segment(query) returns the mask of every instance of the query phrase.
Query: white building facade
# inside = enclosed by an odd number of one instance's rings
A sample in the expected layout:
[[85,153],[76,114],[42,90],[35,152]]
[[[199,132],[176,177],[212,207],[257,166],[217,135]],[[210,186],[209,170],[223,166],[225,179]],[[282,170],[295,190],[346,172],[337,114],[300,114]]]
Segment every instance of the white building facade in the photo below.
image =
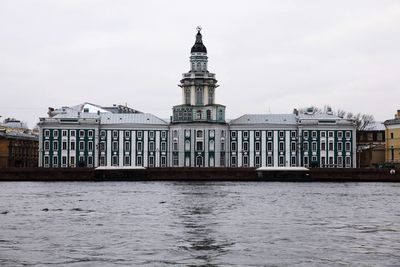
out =
[[174,106],[170,123],[151,114],[146,114],[130,108],[121,106],[102,107],[88,103],[72,107],[66,107],[49,111],[49,117],[39,119],[39,167],[83,167],[116,166],[170,167],[250,167],[273,166],[302,166],[351,168],[356,166],[356,129],[354,121],[337,117],[330,110],[324,114],[316,113],[311,108],[303,114],[246,114],[227,123],[225,119],[225,106],[216,103],[215,96],[218,87],[215,74],[208,72],[208,63],[207,50],[203,43],[201,34],[198,29],[195,43],[191,50],[190,63],[190,71],[183,74],[180,85],[182,92],[182,104]]

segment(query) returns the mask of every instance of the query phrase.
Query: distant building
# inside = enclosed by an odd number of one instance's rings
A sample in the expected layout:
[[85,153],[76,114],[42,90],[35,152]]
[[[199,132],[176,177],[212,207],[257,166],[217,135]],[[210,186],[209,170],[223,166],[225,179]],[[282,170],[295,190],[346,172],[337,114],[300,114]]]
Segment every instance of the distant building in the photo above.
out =
[[384,124],[386,128],[386,162],[388,163],[392,163],[396,165],[400,165],[400,110],[398,110],[396,115],[395,113],[395,119],[385,120]]
[[383,165],[385,162],[385,125],[381,122],[373,122],[368,125],[365,129],[357,131],[357,140],[358,162],[358,167],[377,167]]
[[39,140],[38,136],[31,133],[31,130],[27,129],[25,124],[17,120],[13,119],[7,119],[2,123],[0,125],[0,168],[17,167],[38,167],[38,158]]
[[244,167],[277,166],[356,167],[356,133],[354,121],[335,116],[329,109],[325,114],[316,113],[312,108],[303,114],[246,114],[227,123],[225,116],[225,106],[216,103],[216,90],[218,86],[215,74],[208,71],[208,55],[199,29],[190,56],[190,70],[182,75],[180,85],[182,92],[182,103],[173,107],[173,112],[170,123],[153,115],[124,107],[116,108],[108,108],[88,103],[72,107],[64,107],[60,109],[49,109],[49,118],[40,118],[39,127],[40,136],[39,166],[45,167],[108,166],[182,167]]

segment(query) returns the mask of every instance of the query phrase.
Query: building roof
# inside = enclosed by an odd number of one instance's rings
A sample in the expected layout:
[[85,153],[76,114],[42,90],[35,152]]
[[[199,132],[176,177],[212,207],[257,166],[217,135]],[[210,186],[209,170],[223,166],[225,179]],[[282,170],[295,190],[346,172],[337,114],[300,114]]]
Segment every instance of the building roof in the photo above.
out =
[[199,52],[206,53],[207,53],[207,50],[202,41],[202,36],[200,32],[200,30],[198,30],[198,32],[196,36],[196,40],[195,43],[191,49],[191,53]]
[[158,124],[167,125],[168,123],[152,114],[147,113],[135,114],[111,114],[107,113],[105,114],[100,114],[101,122],[101,124]]
[[246,114],[236,119],[234,119],[229,122],[231,125],[244,124],[285,124],[287,125],[296,124],[297,120],[296,119],[296,115],[292,114]]
[[367,131],[383,131],[385,130],[385,126],[384,123],[380,122],[372,122],[370,123],[362,130]]
[[0,137],[6,138],[9,139],[29,140],[32,141],[38,141],[38,136],[36,135],[24,133],[18,132],[0,132]]
[[396,118],[394,119],[390,119],[385,121],[384,124],[385,125],[393,125],[400,124],[400,118]]

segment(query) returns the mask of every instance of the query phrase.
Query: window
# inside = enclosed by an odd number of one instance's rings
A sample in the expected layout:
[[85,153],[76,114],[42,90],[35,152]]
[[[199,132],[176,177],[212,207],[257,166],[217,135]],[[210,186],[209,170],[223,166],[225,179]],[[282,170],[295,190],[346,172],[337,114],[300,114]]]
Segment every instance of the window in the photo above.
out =
[[197,87],[199,88],[196,88],[196,105],[203,105],[203,89],[201,87]]
[[260,138],[260,131],[255,131],[255,136],[256,138]]
[[231,138],[236,138],[236,133],[237,132],[233,131],[231,133]]
[[185,104],[190,104],[190,97],[191,99],[190,94],[190,88],[185,88]]
[[70,137],[75,137],[76,131],[75,130],[71,130],[70,133]]
[[268,142],[267,145],[267,149],[268,151],[272,151],[272,142]]
[[93,164],[93,156],[88,156],[87,160],[88,158],[88,165],[90,168]]
[[304,142],[303,145],[303,149],[304,151],[308,151],[309,149],[308,142]]
[[345,134],[346,139],[350,139],[351,135],[351,132],[350,131],[346,131]]
[[161,158],[161,166],[164,167],[166,166],[166,158],[167,157],[163,156]]
[[225,154],[221,154],[220,157],[220,165],[221,167],[225,166]]
[[350,167],[351,165],[351,158],[348,156],[346,156],[346,167]]
[[[65,137],[67,136],[67,130],[62,130],[62,136]],[[57,133],[57,135],[58,135],[58,134]]]
[[351,149],[351,143],[350,142],[346,142],[345,146],[345,150],[348,151],[352,150]]
[[284,151],[284,142],[280,142],[279,145],[279,149],[280,151]]
[[154,141],[150,141],[152,142],[149,142],[149,151],[154,151],[155,149],[155,145]]
[[343,137],[343,132],[342,131],[338,131],[337,133],[338,139],[342,139]]
[[150,167],[154,167],[154,156],[149,156],[149,165]]
[[130,151],[130,142],[129,141],[125,141],[124,146],[124,150],[126,151]]
[[112,151],[118,151],[118,142],[117,141],[113,141],[112,144]]
[[248,131],[243,131],[243,138],[247,139],[248,137]]
[[284,131],[279,131],[279,137],[282,138],[284,137]]
[[51,136],[50,135],[50,131],[49,130],[45,130],[44,132],[44,136],[47,137]]
[[267,131],[267,136],[268,138],[272,138],[272,131]]
[[390,138],[393,139],[394,137],[394,133],[392,131],[390,134]]
[[166,151],[166,142],[161,142],[161,151]]
[[243,165],[244,167],[248,167],[248,156],[243,156]]
[[223,130],[221,130],[221,137],[225,137],[225,131]]
[[149,138],[152,139],[154,138],[154,131],[150,131],[149,134]]
[[248,151],[248,142],[243,142],[243,149],[244,151]]
[[196,132],[196,137],[198,138],[202,138],[203,136],[203,131],[199,130]]
[[329,131],[328,133],[328,137],[331,138],[335,137],[334,136],[334,132],[333,131]]
[[267,159],[267,165],[270,166],[272,165],[272,156],[268,156]]
[[211,116],[211,110],[207,110],[206,112],[207,120],[211,120],[212,119]]
[[328,146],[329,151],[333,151],[334,149],[333,142],[329,142],[329,148]]
[[317,132],[316,131],[312,131],[312,137],[314,140],[317,136]]
[[44,144],[44,150],[46,150],[46,151],[50,150],[50,142],[49,141],[45,141]]
[[308,163],[308,157],[306,156],[304,156],[303,161],[304,165],[306,165],[307,167]]
[[124,158],[124,165],[126,166],[130,165],[130,156],[129,155],[125,155]]
[[137,137],[138,139],[142,139],[143,133],[142,131],[138,131],[137,133]]
[[321,161],[322,167],[325,167],[326,162],[326,158],[323,156],[322,158],[321,156]]
[[316,142],[312,142],[312,151],[317,151],[317,143]]
[[296,151],[296,142],[291,142],[291,151]]
[[338,151],[342,151],[343,149],[342,144],[343,146],[342,142],[338,142],[337,145],[337,147]]
[[88,143],[88,151],[93,151],[93,143],[94,142],[90,141]]
[[179,166],[179,161],[178,154],[173,154],[173,166]]
[[203,142],[199,141],[197,142],[196,143],[196,150],[198,151],[202,151],[203,149]]
[[329,163],[328,161],[329,165],[331,165],[331,168],[334,163],[333,157],[330,156],[328,159],[329,159]]
[[321,145],[321,150],[326,150],[326,146],[325,142],[322,142]]
[[118,138],[118,131],[114,130],[113,132],[112,130],[112,135],[114,139]]
[[166,138],[166,131],[162,131],[161,134],[161,138],[164,139]]
[[284,156],[279,156],[279,166],[284,166]]
[[105,166],[105,156],[101,156],[100,159],[100,166]]
[[62,156],[62,165],[65,166],[67,165],[67,157],[66,156]]
[[53,158],[53,166],[57,166],[58,164],[58,158],[59,157],[55,156]]
[[337,163],[339,167],[342,167],[343,165],[343,160],[341,156],[340,155],[337,159]]
[[112,166],[117,166],[118,164],[118,156],[117,155],[113,155],[112,158]]
[[59,142],[55,141],[53,143],[53,150],[56,151],[58,150],[58,143]]
[[104,152],[105,150],[105,142],[100,142],[99,146],[100,152]]
[[321,131],[320,134],[321,138],[325,138],[326,136],[326,132],[325,131]]
[[137,142],[137,151],[142,151],[143,149],[142,142]]
[[237,165],[236,160],[236,156],[232,156],[231,159],[231,165],[232,167],[236,167],[236,163]]
[[79,150],[81,150],[81,151],[85,149],[85,145],[83,141],[80,141],[79,144]]
[[297,157],[293,156],[291,158],[291,166],[296,166],[296,158]]
[[291,136],[292,138],[296,138],[296,131],[291,131]]
[[74,166],[75,164],[75,158],[76,157],[72,156],[70,158],[70,165]]
[[215,132],[214,130],[210,130],[209,132],[209,136],[210,138],[214,138]]
[[202,118],[202,113],[199,109],[196,113],[196,118],[197,120],[201,120]]
[[53,130],[53,136],[55,139],[58,138],[58,130]]
[[85,131],[84,130],[80,130],[79,133],[79,137],[82,138],[85,136]]
[[71,141],[70,144],[70,150],[75,150],[75,141]]
[[63,141],[62,144],[62,150],[67,150],[67,141]]
[[209,88],[208,95],[208,104],[213,104],[214,100],[214,90],[213,88]]
[[304,131],[303,136],[304,139],[308,139],[309,138],[308,131]]
[[179,143],[175,142],[173,144],[173,149],[174,151],[178,151],[178,144]]
[[231,151],[236,151],[237,150],[236,143],[237,142],[232,142],[231,145]]
[[130,131],[125,131],[124,134],[126,139],[129,139],[130,137]]
[[173,132],[173,137],[176,138],[178,137],[178,132],[179,131],[175,130]]
[[100,135],[101,139],[105,139],[106,135],[106,131],[104,130],[103,129],[100,133]]
[[316,156],[312,156],[312,162],[316,163],[317,161],[317,157]]
[[255,142],[255,151],[260,151],[260,142]]
[[88,132],[88,137],[91,138],[93,137],[93,132],[94,131],[90,130]]
[[221,144],[221,151],[225,151],[225,142],[222,141]]
[[46,155],[44,158],[44,164],[47,168],[49,165],[50,161],[50,157]]

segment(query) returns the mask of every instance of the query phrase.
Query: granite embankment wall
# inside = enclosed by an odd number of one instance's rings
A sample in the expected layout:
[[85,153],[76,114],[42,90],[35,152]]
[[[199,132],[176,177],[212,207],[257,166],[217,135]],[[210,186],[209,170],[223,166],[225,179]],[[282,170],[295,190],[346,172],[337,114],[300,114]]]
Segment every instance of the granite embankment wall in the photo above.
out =
[[296,182],[400,182],[400,170],[396,170],[396,174],[390,174],[390,170],[360,169],[311,169],[308,175],[294,175],[290,172],[275,174],[277,173],[264,173],[262,178],[258,176],[257,171],[253,168],[150,168],[143,170],[96,170],[89,168],[57,168],[53,169],[45,168],[25,168],[21,169],[13,168],[0,169],[0,181],[46,181],[50,182],[65,181],[276,181],[287,182],[291,181]]

